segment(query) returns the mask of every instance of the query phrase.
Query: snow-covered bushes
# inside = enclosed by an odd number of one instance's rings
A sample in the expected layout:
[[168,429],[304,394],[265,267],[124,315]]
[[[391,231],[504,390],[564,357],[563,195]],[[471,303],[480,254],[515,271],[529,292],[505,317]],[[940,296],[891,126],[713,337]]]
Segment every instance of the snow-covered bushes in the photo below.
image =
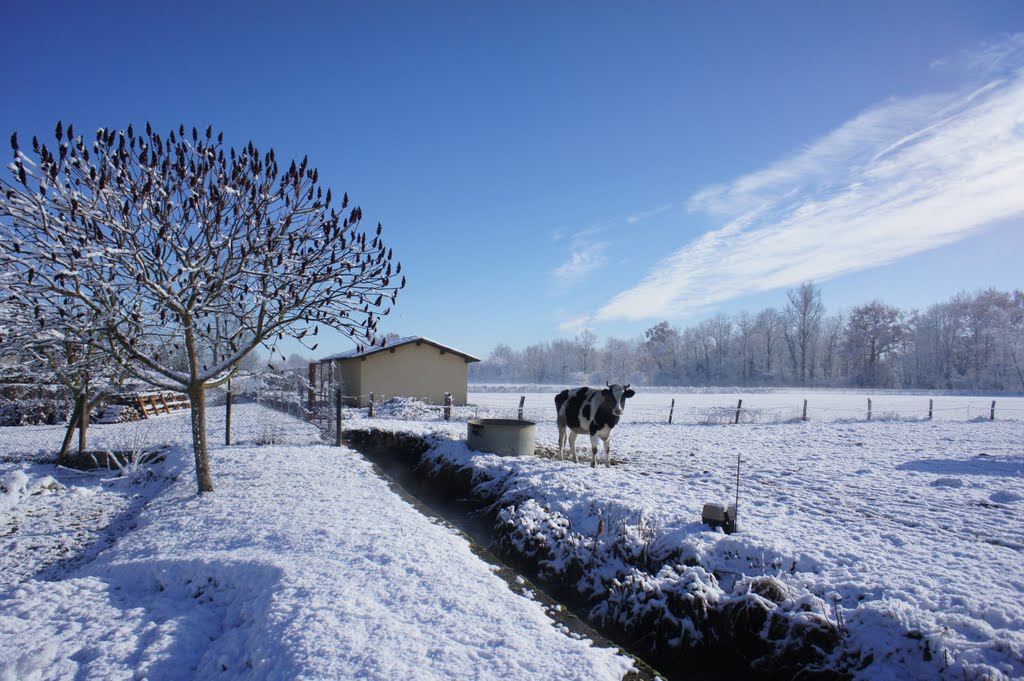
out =
[[14,507],[24,498],[29,496],[54,494],[62,491],[66,488],[49,475],[34,480],[22,470],[14,470],[0,478],[0,511],[5,511]]
[[496,526],[499,544],[519,557],[528,557],[543,577],[573,587],[584,601],[593,603],[590,618],[617,639],[637,648],[663,655],[670,649],[685,657],[701,652],[740,653],[768,676],[789,675],[802,668],[837,669],[843,665],[836,655],[842,640],[840,629],[828,618],[823,601],[806,592],[796,598],[785,585],[771,577],[742,578],[727,592],[714,572],[699,563],[696,553],[682,546],[665,553],[665,545],[658,546],[656,529],[646,520],[611,522],[607,532],[603,517],[592,537],[573,530],[569,519],[540,505],[533,498],[499,509]]
[[0,404],[0,426],[53,425],[65,421],[72,408],[70,401],[65,399],[24,399]]

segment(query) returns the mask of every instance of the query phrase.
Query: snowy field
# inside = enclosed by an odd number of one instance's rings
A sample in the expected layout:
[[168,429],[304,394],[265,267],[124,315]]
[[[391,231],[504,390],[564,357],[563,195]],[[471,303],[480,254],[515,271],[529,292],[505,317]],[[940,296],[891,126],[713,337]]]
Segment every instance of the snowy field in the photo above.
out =
[[[513,592],[457,533],[425,517],[393,493],[356,452],[321,445],[314,427],[249,404],[235,408],[235,447],[214,446],[211,453],[216,493],[198,497],[188,448],[188,414],[91,428],[93,445],[116,447],[133,442],[172,445],[152,476],[142,471],[129,476],[71,471],[37,461],[60,440],[59,429],[39,427],[0,430],[0,657],[0,679],[311,679],[619,679],[631,666],[630,659],[567,633],[549,617],[541,604]],[[224,427],[212,413],[210,434]]]
[[[771,423],[802,419],[803,403],[807,399],[807,420],[830,421],[867,420],[867,406],[870,398],[873,420],[927,420],[931,399],[933,420],[964,421],[990,418],[992,410],[992,401],[996,402],[995,415],[997,420],[1012,419],[1024,421],[1024,396],[988,396],[949,394],[935,391],[914,393],[872,390],[856,391],[820,389],[685,389],[666,387],[638,387],[636,396],[626,403],[630,422],[666,423],[671,409],[674,424],[733,423],[738,401],[742,399],[740,422]],[[553,396],[566,386],[556,386],[480,384],[470,386],[468,402],[482,412],[518,413],[519,398],[525,397],[525,417],[538,420],[554,420]]]
[[[824,615],[842,623],[848,653],[866,663],[860,678],[971,679],[1024,678],[1024,422],[1017,419],[880,419],[824,419],[731,425],[667,424],[636,417],[636,406],[650,404],[640,395],[630,402],[613,438],[611,470],[538,457],[516,458],[469,452],[464,443],[466,423],[375,419],[372,426],[439,434],[445,442],[433,453],[437,458],[476,469],[483,479],[492,479],[504,503],[517,506],[520,522],[535,526],[562,516],[583,538],[596,536],[599,522],[654,535],[652,551],[691,556],[720,576],[719,587],[726,593],[742,575],[777,575],[794,593],[816,596]],[[741,457],[739,532],[729,536],[699,524],[704,502],[732,502],[735,495],[737,457]],[[471,406],[456,413],[471,416],[486,403],[482,417],[517,408],[519,395],[471,394]],[[553,411],[540,413],[526,411],[538,421],[538,447],[551,449],[558,443]],[[796,394],[755,395],[773,407]],[[829,395],[833,403],[858,403],[864,396]],[[527,405],[552,398],[552,393],[528,393]],[[719,395],[687,395],[692,400],[720,401]],[[916,400],[920,396],[891,396],[892,400]],[[1019,398],[998,401],[1019,405]]]
[[[39,462],[60,441],[61,427],[0,429],[0,575],[0,679],[65,678],[348,678],[487,678],[619,678],[629,664],[622,657],[559,633],[539,605],[514,594],[452,534],[396,498],[353,451],[320,446],[313,428],[252,405],[235,410],[235,446],[213,448],[216,494],[198,499],[188,451],[187,415],[91,428],[93,446],[172,445],[159,477],[82,474]],[[453,422],[441,421],[436,410],[413,404],[379,405],[378,418],[368,419],[363,409],[346,411],[346,427],[395,429],[436,438],[432,458],[474,468],[510,510],[503,516],[542,532],[560,517],[583,537],[596,538],[600,521],[613,534],[642,538],[651,555],[683,555],[718,575],[706,592],[726,594],[750,575],[774,575],[786,585],[794,602],[809,603],[845,631],[844,650],[864,664],[855,674],[862,679],[1024,679],[1024,421],[1010,417],[982,418],[812,418],[721,425],[714,419],[668,424],[642,414],[647,393],[640,392],[614,432],[611,469],[538,457],[502,457],[467,450],[465,417],[497,415],[487,405],[456,408]],[[699,524],[703,503],[733,501],[740,457],[739,532],[727,535]],[[526,414],[538,419],[538,446],[551,451],[558,442],[553,410],[530,412],[530,404],[550,401],[554,393],[529,392]],[[686,407],[713,409],[729,393],[689,394]],[[471,395],[496,402],[493,410],[517,410],[519,393]],[[799,393],[742,395],[749,401],[805,399]],[[830,394],[834,402],[857,404],[866,396]],[[654,589],[672,576],[660,573],[645,578]],[[211,411],[211,442],[224,426]],[[622,570],[608,561],[599,570]]]

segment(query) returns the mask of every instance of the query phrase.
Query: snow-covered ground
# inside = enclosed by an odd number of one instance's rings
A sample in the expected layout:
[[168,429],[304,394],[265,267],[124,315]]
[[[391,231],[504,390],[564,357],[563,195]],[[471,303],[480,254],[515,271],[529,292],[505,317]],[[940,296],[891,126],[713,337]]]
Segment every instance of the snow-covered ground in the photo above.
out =
[[[733,423],[738,402],[741,398],[740,423],[764,423],[783,422],[802,418],[804,401],[807,400],[807,418],[816,421],[848,421],[867,420],[868,399],[871,399],[872,420],[927,420],[931,401],[933,421],[964,421],[990,418],[994,400],[996,420],[1024,420],[1024,396],[993,396],[952,394],[935,391],[909,392],[874,390],[855,391],[832,389],[738,389],[713,388],[639,387],[635,397],[629,400],[627,413],[631,422],[667,423],[670,410],[675,424]],[[552,421],[554,417],[553,395],[566,386],[502,385],[470,385],[468,401],[476,409],[487,412],[517,413],[520,398],[525,397],[524,410],[528,418]]]
[[[89,440],[98,448],[169,444],[168,461],[159,469],[175,481],[71,472],[38,461],[60,441],[61,428],[0,429],[0,575],[0,678],[255,678],[404,678],[619,678],[629,663],[623,657],[559,633],[537,604],[514,594],[448,530],[427,520],[393,494],[361,458],[348,450],[323,447],[308,425],[250,406],[235,410],[235,446],[213,448],[216,494],[195,497],[186,415],[92,428]],[[362,410],[346,411],[346,427],[394,429],[434,438],[433,459],[472,468],[503,501],[503,518],[540,535],[566,525],[597,550],[624,537],[654,556],[684,557],[718,576],[702,578],[707,596],[729,593],[751,575],[772,575],[787,587],[790,599],[842,627],[844,652],[864,665],[854,673],[861,679],[1024,679],[1024,422],[1009,415],[977,418],[849,417],[710,425],[716,419],[668,424],[643,414],[643,393],[630,403],[612,438],[612,469],[537,457],[502,457],[467,450],[465,418],[517,409],[519,395],[484,395],[503,402],[455,409],[458,421],[442,422],[434,409],[409,404],[381,405],[374,420]],[[740,458],[739,533],[727,535],[699,523],[704,502],[732,502]],[[551,400],[551,393],[530,392],[526,414],[538,419],[538,446],[551,451],[558,440],[552,411],[529,408]],[[592,582],[620,576],[624,568],[602,555]],[[679,574],[666,570],[640,579],[646,588],[666,588]],[[798,393],[741,395],[750,402],[794,400]],[[858,405],[865,395],[828,394],[836,403]],[[211,412],[211,441],[223,426]],[[722,401],[720,393],[695,395],[700,400]],[[703,408],[678,395],[677,406]],[[1012,409],[1017,398],[996,398]]]
[[[652,553],[687,556],[720,575],[719,587],[727,594],[741,575],[776,575],[798,599],[802,593],[817,597],[822,614],[845,629],[845,652],[866,665],[858,673],[861,678],[1024,678],[1024,422],[1014,419],[948,419],[822,420],[730,425],[666,424],[632,419],[633,400],[612,437],[612,469],[537,457],[503,457],[469,451],[464,444],[465,422],[349,418],[348,427],[376,427],[437,435],[441,443],[431,455],[437,459],[473,468],[514,511],[508,517],[530,532],[545,532],[563,517],[583,541],[598,536],[599,521],[628,534],[648,536]],[[699,524],[703,503],[734,501],[738,457],[740,461],[739,532],[728,536]],[[558,440],[552,413],[539,413],[538,447],[552,449]],[[516,407],[518,395],[508,395],[505,406]],[[455,413],[472,416],[476,406]],[[418,418],[436,419],[428,410]]]
[[[122,448],[127,444],[170,444],[157,476],[72,472],[38,460],[60,440],[60,428],[0,429],[0,662],[0,679],[329,679],[352,678],[383,679],[619,679],[632,666],[629,658],[565,632],[546,613],[542,605],[512,591],[455,531],[429,520],[395,494],[362,457],[350,450],[323,446],[314,427],[251,405],[236,407],[234,433],[239,445],[211,449],[216,493],[197,497],[188,447],[188,415],[165,416],[137,423],[94,426],[90,432],[92,446]],[[224,426],[212,412],[210,434]]]

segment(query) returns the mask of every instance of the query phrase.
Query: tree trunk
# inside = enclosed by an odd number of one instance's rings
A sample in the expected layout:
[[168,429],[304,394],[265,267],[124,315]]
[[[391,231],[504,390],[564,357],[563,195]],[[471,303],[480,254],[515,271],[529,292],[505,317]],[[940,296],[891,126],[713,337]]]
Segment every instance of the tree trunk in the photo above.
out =
[[1020,365],[1017,358],[1016,351],[1011,348],[1011,357],[1019,380],[1021,384],[1021,389],[1024,390],[1024,374],[1021,369]]
[[78,424],[81,403],[80,399],[76,399],[74,409],[69,422],[59,455],[58,461],[62,464],[67,464],[69,457],[69,451],[75,430]]
[[83,392],[79,398],[79,409],[78,407],[79,419],[78,425],[79,439],[78,450],[79,454],[84,454],[87,449],[87,432],[88,428],[90,407],[87,393]]
[[205,422],[206,409],[205,394],[205,384],[189,386],[188,393],[191,409],[191,421],[196,472],[198,487],[198,493],[212,492],[214,490],[212,482],[209,460]]

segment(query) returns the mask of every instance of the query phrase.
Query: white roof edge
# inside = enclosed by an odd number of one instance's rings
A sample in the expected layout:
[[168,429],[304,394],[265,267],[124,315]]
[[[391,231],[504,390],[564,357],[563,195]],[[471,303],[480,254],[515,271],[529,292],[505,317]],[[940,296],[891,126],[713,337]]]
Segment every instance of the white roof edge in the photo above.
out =
[[379,345],[366,348],[360,351],[354,349],[346,352],[338,353],[321,358],[318,362],[361,357],[415,342],[426,343],[464,357],[470,361],[481,361],[480,359],[470,354],[429,338],[421,336],[410,336],[386,341],[386,345]]

